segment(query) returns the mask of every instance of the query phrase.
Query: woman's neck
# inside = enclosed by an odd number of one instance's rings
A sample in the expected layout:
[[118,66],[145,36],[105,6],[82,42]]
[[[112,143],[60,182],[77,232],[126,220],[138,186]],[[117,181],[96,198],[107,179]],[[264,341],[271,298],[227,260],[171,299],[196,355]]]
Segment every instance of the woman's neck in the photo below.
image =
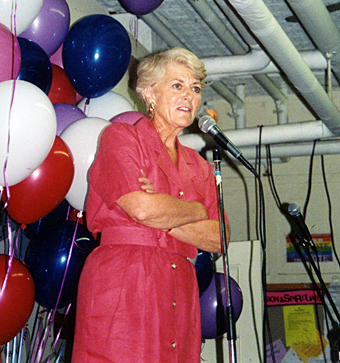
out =
[[178,130],[172,129],[172,131],[169,127],[165,127],[164,124],[151,120],[153,121],[151,121],[160,137],[164,146],[169,154],[171,159],[176,167],[177,167],[177,158],[178,160],[177,151],[177,136],[179,132]]

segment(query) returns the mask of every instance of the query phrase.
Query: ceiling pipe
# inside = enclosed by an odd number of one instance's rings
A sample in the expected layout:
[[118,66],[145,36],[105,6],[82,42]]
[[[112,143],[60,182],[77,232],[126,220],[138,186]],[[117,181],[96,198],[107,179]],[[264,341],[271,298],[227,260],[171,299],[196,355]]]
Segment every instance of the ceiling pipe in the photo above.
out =
[[220,82],[215,82],[209,86],[217,93],[229,102],[232,108],[234,114],[235,113],[237,109],[241,113],[243,109],[245,113],[245,105],[243,101],[238,95],[233,93],[223,82],[219,81]]
[[[292,157],[303,156],[310,156],[313,151],[314,142],[309,142],[305,143],[298,143],[270,145],[270,154],[272,158]],[[318,141],[315,146],[314,155],[325,155],[340,154],[340,140],[329,140],[327,141]],[[255,159],[258,152],[257,147],[246,147],[242,148],[242,154],[246,157],[250,159]],[[261,146],[261,154],[264,159],[266,156],[266,145]]]
[[[278,120],[278,124],[287,124],[288,122],[288,110],[287,103],[283,103],[279,100],[277,101],[275,101],[276,111]],[[288,92],[288,88],[287,85],[283,85],[282,87],[281,85],[281,90],[287,97]]]
[[269,58],[263,50],[258,46],[252,46],[250,52],[243,55],[238,55],[218,57],[206,58],[200,58],[204,64],[209,75],[220,75],[225,73],[246,72],[250,72],[259,71],[264,69],[268,66],[270,62]]
[[325,55],[328,53],[333,55],[331,59],[333,72],[339,83],[340,79],[340,32],[325,5],[321,0],[287,0],[287,1],[301,22],[303,26],[319,50]]
[[[233,110],[233,116],[235,119],[235,128],[237,129],[241,129],[246,128],[246,126],[245,107],[240,108],[236,106]],[[236,94],[245,104],[245,86],[244,84],[240,84],[236,86]]]
[[[207,80],[216,80],[223,77],[234,76],[243,76],[263,73],[268,74],[275,73],[279,73],[280,71],[262,49],[252,47],[251,51],[243,55],[224,56],[207,58],[201,58],[207,70],[208,76]],[[327,61],[319,50],[315,50],[313,51],[301,51],[300,55],[311,70],[323,70],[327,69]]]
[[163,41],[172,47],[179,47],[186,48],[186,47],[179,38],[173,34],[169,28],[165,26],[163,22],[156,16],[154,12],[153,12],[146,15],[141,16],[141,18]]
[[238,15],[233,8],[229,5],[228,5],[226,0],[214,0],[214,1],[219,7],[222,11],[226,17],[247,45],[248,44],[250,47],[258,45],[258,43],[256,39],[252,36]]
[[[312,156],[314,144],[312,141],[307,143],[282,144],[270,145],[270,154],[272,163],[284,163],[289,161],[291,157]],[[329,155],[340,154],[340,140],[330,140],[326,141],[317,141],[314,151],[314,155]],[[252,164],[258,159],[258,155],[261,154],[261,163],[267,163],[267,158],[266,145],[262,145],[260,154],[257,146],[242,147],[241,151],[243,156]],[[213,154],[212,150],[207,150],[205,153],[205,157],[209,162],[213,162]],[[228,163],[223,162],[223,166]],[[238,163],[236,159],[234,163]]]
[[340,113],[312,72],[302,58],[299,53],[262,0],[228,0],[231,4],[244,20],[255,35],[294,85],[319,117],[334,134],[340,134]]
[[[261,140],[262,144],[280,144],[290,142],[312,141],[320,139],[330,138],[336,136],[320,121],[306,121],[306,122],[283,124],[277,125],[263,126],[261,130]],[[250,146],[255,146],[259,144],[260,132],[260,127],[253,127],[251,128],[224,131],[225,133],[232,143],[239,147]],[[196,151],[200,151],[205,148],[209,148],[215,145],[213,138],[209,135],[203,133],[201,134],[183,134],[179,136],[180,140],[182,144],[195,149]]]
[[[218,16],[208,4],[205,0],[195,1],[197,0],[188,0],[188,2],[196,11],[223,43],[230,51],[232,53],[238,55],[244,55],[247,51],[246,47],[240,44],[240,43],[221,20]],[[280,100],[283,102],[287,102],[287,98],[282,93],[272,80],[265,74],[256,74],[252,76],[274,100]]]
[[[249,32],[248,28],[244,24],[237,13],[235,11],[225,0],[214,0],[218,5],[221,9],[227,18],[247,44],[251,47],[258,45],[257,41],[254,38]],[[320,51],[316,50],[308,50],[306,51],[301,51],[300,53],[302,57],[311,69],[317,70],[320,69],[327,69],[327,62],[324,56]],[[280,72],[276,66],[273,62],[270,62],[267,67],[259,72],[268,74]],[[313,18],[309,18],[308,20],[311,25],[313,23],[309,20]],[[300,0],[298,0],[295,2],[300,3]],[[251,72],[250,68],[248,72]]]
[[[160,19],[156,16],[155,12],[141,16],[142,20],[165,42],[172,47],[181,47],[186,48],[186,46],[173,34],[169,28],[165,26]],[[244,107],[243,101],[238,98],[224,83],[218,81],[210,85],[212,89],[222,97],[229,103],[234,107],[238,107],[240,108]]]

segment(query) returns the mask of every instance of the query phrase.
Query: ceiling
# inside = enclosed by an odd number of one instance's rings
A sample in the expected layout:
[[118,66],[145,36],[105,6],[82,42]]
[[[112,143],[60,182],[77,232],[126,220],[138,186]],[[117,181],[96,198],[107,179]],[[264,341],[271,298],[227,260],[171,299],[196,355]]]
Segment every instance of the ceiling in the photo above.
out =
[[[242,126],[238,128],[237,117],[241,119],[245,98],[267,95],[273,98],[276,104],[278,117],[287,115],[287,94],[294,93],[315,116],[315,122],[306,128],[308,132],[312,129],[308,136],[303,134],[296,136],[296,129],[284,130],[285,140],[282,139],[282,126],[288,119],[278,119],[278,127],[269,129],[273,137],[263,133],[263,143],[275,143],[305,141],[331,137],[340,135],[340,113],[333,101],[331,93],[339,88],[340,72],[340,0],[164,0],[158,8],[151,13],[140,16],[138,21],[146,23],[152,29],[152,51],[157,51],[168,47],[183,46],[195,53],[205,63],[208,75],[206,88],[203,94],[203,105],[209,105],[209,101],[224,99],[232,106],[235,119],[236,131],[233,136],[239,145],[254,145],[249,135],[242,132]],[[117,0],[96,0],[99,4],[111,14],[127,13]],[[329,146],[329,153],[338,153],[333,146]],[[196,138],[192,141],[195,148],[200,141]]]
[[[249,51],[249,45],[244,41],[230,21],[230,13],[234,14],[233,8],[227,1],[215,0],[164,0],[160,6],[151,14],[146,15],[141,18],[148,23],[148,17],[157,17],[187,49],[192,51],[201,58],[206,58],[231,55],[232,53],[221,39],[214,32],[206,22],[211,17],[211,13],[201,16],[195,7],[200,3],[206,3],[222,22],[231,36],[239,42],[245,53]],[[285,0],[265,0],[263,1],[298,51],[314,50],[316,47],[293,11]],[[266,94],[266,90],[249,74],[229,74],[219,79],[232,91],[237,84],[245,84],[245,91],[247,96],[256,96]],[[322,0],[335,23],[340,27],[340,0]],[[118,0],[97,0],[110,14],[127,12],[120,4]],[[268,75],[279,88],[288,81],[281,74],[277,73]],[[168,42],[161,42],[155,37],[153,51],[176,45]],[[320,83],[325,85],[325,70],[314,71]],[[208,98],[220,97],[207,87],[206,93]],[[333,88],[338,87],[338,83],[333,79]],[[288,92],[294,92],[289,85]]]

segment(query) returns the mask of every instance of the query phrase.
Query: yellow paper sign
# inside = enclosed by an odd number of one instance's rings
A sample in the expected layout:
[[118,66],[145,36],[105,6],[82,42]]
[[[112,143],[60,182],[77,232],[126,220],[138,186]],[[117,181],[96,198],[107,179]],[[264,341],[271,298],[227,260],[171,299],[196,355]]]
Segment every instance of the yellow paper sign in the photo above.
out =
[[300,357],[305,363],[307,363],[307,359],[311,357],[317,357],[323,352],[325,347],[328,345],[328,342],[323,335],[320,339],[320,333],[316,329],[317,339],[318,343],[315,345],[294,346],[294,349]]
[[315,325],[315,320],[314,309],[313,305],[295,305],[291,306],[283,306],[285,332],[286,346],[316,345],[318,343],[316,330]]

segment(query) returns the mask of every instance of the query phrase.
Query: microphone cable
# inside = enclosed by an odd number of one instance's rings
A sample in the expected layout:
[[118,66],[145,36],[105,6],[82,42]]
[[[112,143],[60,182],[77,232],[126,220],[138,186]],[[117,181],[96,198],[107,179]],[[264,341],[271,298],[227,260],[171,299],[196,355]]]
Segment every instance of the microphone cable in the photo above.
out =
[[262,138],[262,132],[263,128],[262,124],[259,128],[259,140],[257,148],[255,163],[256,176],[255,183],[255,192],[256,190],[255,201],[257,206],[256,211],[256,224],[258,227],[257,232],[262,243],[263,254],[262,269],[262,284],[264,303],[263,330],[263,341],[264,361],[267,361],[266,337],[266,333],[267,333],[270,349],[272,361],[274,363],[276,363],[273,341],[270,324],[268,312],[267,297],[267,279],[266,275],[267,257],[266,224],[265,215],[265,204],[264,197],[263,186],[261,178],[261,160]]

